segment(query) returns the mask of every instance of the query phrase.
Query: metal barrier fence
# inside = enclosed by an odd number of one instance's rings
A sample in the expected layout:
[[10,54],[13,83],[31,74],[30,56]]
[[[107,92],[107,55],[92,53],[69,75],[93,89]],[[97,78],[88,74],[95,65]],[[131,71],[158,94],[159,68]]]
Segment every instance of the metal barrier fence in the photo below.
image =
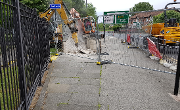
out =
[[0,52],[1,50],[0,57],[1,66],[0,73],[0,110],[10,110],[12,109],[27,110],[29,107],[38,85],[41,85],[41,79],[46,68],[49,62],[49,39],[46,35],[48,24],[44,19],[39,18],[35,9],[32,9],[20,3],[19,4],[19,0],[0,0],[0,38],[1,36],[0,43]]
[[[61,53],[70,55],[75,56],[81,57],[82,58],[86,58],[90,59],[97,60],[97,53],[96,40],[96,34],[98,33],[94,32],[92,32],[92,30],[94,31],[95,23],[94,21],[89,28],[89,30],[85,30],[86,23],[82,21],[84,20],[82,19],[94,20],[94,18],[92,17],[74,18],[70,18],[69,21],[73,20],[75,23],[76,28],[77,26],[78,32],[73,36],[73,35],[73,34],[68,26],[64,22],[61,18],[62,17],[57,17],[56,20],[52,17],[52,24],[55,23],[56,23],[60,26],[62,26],[62,32],[61,34],[57,33],[57,35],[57,37],[54,33],[53,38],[55,40],[51,40],[52,43],[53,41],[53,45],[51,45],[51,49],[55,49],[55,53],[58,53],[58,51],[61,55]],[[77,36],[78,41],[78,45],[76,45],[74,38],[75,35],[76,37]],[[62,36],[62,41],[58,40],[58,36]]]
[[[122,24],[123,28],[119,29],[116,33],[112,32],[113,33],[105,32],[105,39],[101,39],[99,36],[99,42],[100,44],[98,48],[100,50],[98,51],[99,57],[98,62],[102,64],[116,64],[133,67],[137,68],[150,70],[160,72],[168,73],[172,74],[176,74],[176,84],[174,92],[175,96],[178,94],[179,84],[179,71],[177,70],[179,50],[180,34],[180,29],[179,25],[180,21],[180,14],[178,9],[164,9],[162,10],[156,10],[140,12],[135,13],[137,14],[129,13],[125,13],[117,16],[122,16],[131,14],[128,24]],[[166,12],[166,17],[164,12]],[[106,14],[102,16],[107,16]],[[116,16],[116,14],[113,15]]]

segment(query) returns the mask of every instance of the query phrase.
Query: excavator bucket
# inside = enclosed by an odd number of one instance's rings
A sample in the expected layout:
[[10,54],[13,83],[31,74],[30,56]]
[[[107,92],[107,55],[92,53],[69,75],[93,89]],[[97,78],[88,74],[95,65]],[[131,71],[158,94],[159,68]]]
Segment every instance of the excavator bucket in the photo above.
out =
[[74,41],[76,46],[78,46],[78,36],[76,32],[72,33],[72,38]]

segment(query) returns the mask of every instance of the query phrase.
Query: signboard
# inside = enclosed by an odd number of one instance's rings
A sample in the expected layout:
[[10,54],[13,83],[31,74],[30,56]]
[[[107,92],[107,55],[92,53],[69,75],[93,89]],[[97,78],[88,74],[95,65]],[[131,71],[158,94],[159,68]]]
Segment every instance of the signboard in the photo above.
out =
[[129,20],[129,14],[124,14],[130,12],[128,11],[111,11],[109,12],[104,12],[104,16],[103,21],[104,24],[127,24]]
[[129,15],[125,14],[127,15],[116,15],[116,24],[127,24],[129,20]]
[[61,8],[61,4],[50,4],[50,9],[57,9]]
[[110,16],[104,16],[104,21],[103,19],[104,24],[113,24],[114,22],[114,15]]

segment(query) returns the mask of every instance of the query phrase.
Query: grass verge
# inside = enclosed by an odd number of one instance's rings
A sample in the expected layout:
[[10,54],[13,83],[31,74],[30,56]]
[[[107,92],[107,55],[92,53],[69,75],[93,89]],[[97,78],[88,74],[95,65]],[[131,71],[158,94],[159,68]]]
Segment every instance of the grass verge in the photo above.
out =
[[18,73],[18,68],[14,66],[9,67],[9,66],[7,67],[1,67],[0,76],[0,83],[1,81],[0,88],[0,100],[1,108],[2,110],[7,109],[17,109],[18,104],[19,106],[20,96],[19,84]]
[[58,50],[54,48],[50,48],[50,55],[56,55],[57,51]]

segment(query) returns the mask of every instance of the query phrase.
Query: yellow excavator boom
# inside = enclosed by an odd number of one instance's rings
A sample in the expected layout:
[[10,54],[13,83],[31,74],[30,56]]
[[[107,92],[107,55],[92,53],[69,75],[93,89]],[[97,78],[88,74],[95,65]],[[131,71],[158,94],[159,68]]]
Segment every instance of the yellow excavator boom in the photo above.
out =
[[[55,12],[55,10],[56,10],[61,17],[65,24],[68,25],[68,26],[71,31],[72,37],[75,43],[76,46],[78,43],[78,39],[77,34],[78,28],[77,30],[76,24],[74,18],[73,20],[69,20],[67,15],[66,10],[68,10],[66,6],[65,5],[62,0],[54,0],[54,4],[61,4],[61,8],[57,9],[53,9],[48,8],[47,11],[39,13],[39,15],[42,19],[44,16],[44,18],[48,20],[46,21],[50,21],[51,18]],[[72,23],[74,26],[75,27],[71,27]],[[71,14],[69,13],[71,12],[67,11],[69,15]]]

